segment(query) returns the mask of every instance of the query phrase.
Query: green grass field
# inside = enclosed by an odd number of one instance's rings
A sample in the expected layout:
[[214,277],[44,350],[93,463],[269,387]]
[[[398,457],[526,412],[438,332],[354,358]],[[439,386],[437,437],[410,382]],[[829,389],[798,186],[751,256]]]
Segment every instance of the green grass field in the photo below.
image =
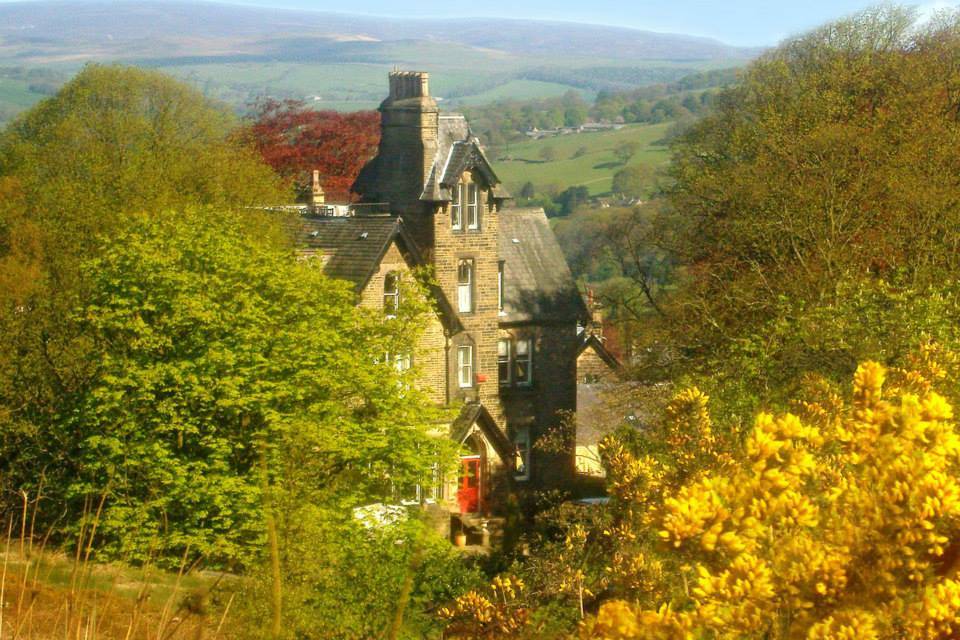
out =
[[[617,145],[625,141],[636,142],[640,148],[629,164],[664,165],[668,159],[668,152],[665,146],[656,144],[662,137],[671,123],[653,125],[630,125],[616,131],[574,134],[514,144],[499,150],[500,155],[511,159],[493,160],[494,168],[507,187],[515,192],[528,180],[540,189],[549,185],[554,185],[562,189],[572,186],[584,185],[589,187],[591,195],[609,194],[614,174],[623,167],[612,153]],[[556,160],[544,162],[539,155],[544,147],[552,147],[556,155]],[[579,147],[585,147],[588,151],[578,159],[572,157]]]
[[509,81],[494,88],[455,100],[455,105],[480,105],[504,99],[525,100],[560,96],[572,90],[576,90],[588,100],[592,100],[595,95],[591,92],[578,90],[569,85],[558,83],[519,79]]
[[26,82],[7,78],[0,78],[0,103],[19,109],[30,107],[45,96],[30,91]]

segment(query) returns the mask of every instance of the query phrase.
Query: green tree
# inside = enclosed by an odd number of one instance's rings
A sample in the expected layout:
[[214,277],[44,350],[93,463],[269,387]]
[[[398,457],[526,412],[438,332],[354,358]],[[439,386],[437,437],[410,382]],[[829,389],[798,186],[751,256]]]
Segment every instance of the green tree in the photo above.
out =
[[675,147],[673,204],[688,233],[681,249],[698,271],[695,296],[703,338],[735,334],[739,326],[771,318],[782,295],[811,304],[835,301],[843,283],[864,278],[894,279],[911,286],[937,282],[960,269],[960,208],[953,197],[960,134],[954,92],[945,88],[960,80],[960,72],[954,63],[960,48],[960,29],[954,12],[917,32],[912,11],[884,5],[794,39],[762,57],[744,73],[740,84],[719,94],[713,114],[692,127]]
[[633,157],[637,153],[639,146],[636,142],[630,141],[622,141],[613,150],[614,155],[621,164],[626,165]]
[[614,176],[612,186],[613,192],[628,197],[644,197],[648,195],[652,187],[653,175],[653,170],[649,165],[641,164],[637,164],[620,169]]
[[56,397],[56,413],[26,433],[5,432],[6,481],[35,493],[41,480],[58,516],[66,504],[68,526],[80,526],[84,505],[102,503],[98,529],[99,548],[110,555],[145,560],[151,552],[174,558],[188,550],[213,562],[247,562],[259,551],[264,535],[264,481],[277,487],[268,503],[283,503],[285,515],[295,514],[294,502],[348,506],[377,498],[392,499],[394,492],[426,480],[443,444],[425,434],[441,416],[411,384],[410,374],[399,374],[382,354],[411,352],[416,319],[389,320],[356,307],[349,285],[323,277],[319,263],[298,261],[287,250],[252,237],[230,213],[204,208],[134,216],[124,231],[105,239],[100,255],[84,262],[81,270],[90,287],[84,303],[61,322],[74,325],[91,345],[83,360],[84,384],[72,394]]
[[258,159],[255,151],[232,138],[238,120],[224,106],[211,102],[196,90],[164,74],[132,67],[88,65],[54,96],[41,102],[9,125],[0,138],[0,175],[17,177],[33,221],[43,226],[56,252],[74,254],[90,250],[99,233],[108,232],[129,212],[154,211],[186,204],[205,204],[242,207],[282,202],[286,197],[272,171]]
[[541,148],[538,153],[539,157],[545,162],[553,162],[556,158],[556,151],[554,147],[549,145]]
[[589,201],[589,188],[581,185],[568,188],[558,195],[555,199],[560,208],[560,215],[567,215],[573,212],[579,207]]
[[207,100],[199,92],[160,73],[125,67],[89,65],[56,94],[20,116],[0,134],[0,331],[0,419],[6,428],[29,432],[52,418],[62,399],[81,392],[88,380],[91,343],[75,324],[63,321],[85,300],[88,285],[79,264],[101,251],[102,237],[121,232],[131,212],[153,211],[192,204],[238,208],[237,224],[249,227],[252,233],[279,238],[276,224],[263,225],[241,207],[285,200],[272,171],[258,160],[254,152],[232,138],[235,118],[224,108]]

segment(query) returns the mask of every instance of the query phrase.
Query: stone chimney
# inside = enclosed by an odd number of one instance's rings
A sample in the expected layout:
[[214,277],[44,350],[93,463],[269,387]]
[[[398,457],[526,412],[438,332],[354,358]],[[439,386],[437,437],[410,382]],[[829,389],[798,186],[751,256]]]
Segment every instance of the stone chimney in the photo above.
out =
[[[389,96],[380,104],[381,124],[381,137],[376,164],[376,175],[357,192],[367,201],[389,202],[394,213],[415,215],[423,212],[423,205],[419,199],[437,154],[438,144],[439,110],[436,101],[429,95],[429,73],[415,71],[394,71],[389,73]],[[362,178],[358,183],[364,185]]]
[[317,207],[325,204],[325,195],[320,180],[320,171],[315,169],[312,173],[311,183],[310,204],[313,207]]

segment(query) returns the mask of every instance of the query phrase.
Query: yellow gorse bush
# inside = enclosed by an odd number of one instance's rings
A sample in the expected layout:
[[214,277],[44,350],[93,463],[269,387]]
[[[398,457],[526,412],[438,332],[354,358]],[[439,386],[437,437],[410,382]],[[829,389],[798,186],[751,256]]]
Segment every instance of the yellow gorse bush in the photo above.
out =
[[[582,638],[781,638],[838,639],[905,638],[934,639],[960,637],[960,444],[951,405],[931,388],[945,379],[935,346],[921,349],[915,370],[890,370],[870,361],[857,368],[849,405],[832,395],[823,403],[798,403],[800,415],[758,415],[733,463],[707,451],[711,464],[698,466],[689,440],[676,433],[672,442],[680,456],[673,486],[667,472],[653,459],[612,447],[609,452],[612,494],[625,505],[626,523],[654,526],[663,546],[662,559],[686,562],[692,570],[683,574],[684,588],[670,591],[669,602],[653,609],[623,599],[607,602],[581,628]],[[705,434],[705,450],[715,446],[704,396],[695,390],[680,395],[667,419],[690,434]],[[614,575],[632,562],[630,556],[620,551],[610,566]]]

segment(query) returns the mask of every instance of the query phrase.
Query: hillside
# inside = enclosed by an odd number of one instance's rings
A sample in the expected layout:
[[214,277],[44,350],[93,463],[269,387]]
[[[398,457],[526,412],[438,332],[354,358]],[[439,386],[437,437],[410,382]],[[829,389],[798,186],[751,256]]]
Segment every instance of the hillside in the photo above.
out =
[[[196,2],[45,1],[0,3],[0,71],[40,68],[69,78],[83,63],[116,61],[160,68],[193,82],[208,94],[241,108],[260,95],[311,99],[321,108],[352,110],[374,107],[382,97],[384,73],[394,66],[432,70],[434,92],[451,104],[478,104],[516,93],[523,97],[544,97],[575,89],[589,95],[604,89],[619,90],[674,80],[700,70],[740,65],[757,54],[757,50],[732,47],[711,39],[615,27],[542,21],[494,19],[446,20],[385,18]],[[42,97],[44,93],[16,83],[0,93],[0,120]]]
[[[588,186],[591,195],[601,195],[610,192],[613,175],[624,167],[613,154],[616,146],[624,142],[637,142],[638,150],[628,164],[644,164],[656,167],[665,163],[668,157],[667,148],[659,143],[670,124],[663,123],[651,125],[630,125],[615,131],[580,133],[513,144],[503,151],[504,158],[498,160],[495,164],[497,170],[515,193],[523,183],[530,181],[539,189],[552,185],[562,189],[572,186]],[[543,148],[553,148],[555,160],[546,161],[540,156]],[[587,151],[578,157],[573,156],[582,147]]]

